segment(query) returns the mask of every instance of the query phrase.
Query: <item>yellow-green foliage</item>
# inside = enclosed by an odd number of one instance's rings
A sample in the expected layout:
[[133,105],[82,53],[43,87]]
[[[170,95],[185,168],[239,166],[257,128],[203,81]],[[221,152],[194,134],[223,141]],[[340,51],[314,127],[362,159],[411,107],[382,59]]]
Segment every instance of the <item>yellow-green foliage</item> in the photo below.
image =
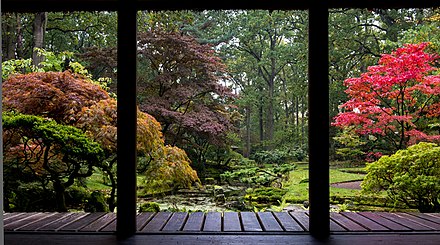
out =
[[409,208],[416,208],[423,212],[436,212],[440,211],[440,148],[437,144],[423,142],[409,147],[405,150],[400,150],[390,156],[383,156],[377,161],[367,165],[366,170],[368,173],[362,185],[364,192],[378,192],[383,190],[387,191],[388,197],[397,202],[405,203]]
[[186,188],[190,188],[194,184],[200,184],[200,181],[195,170],[192,169],[190,165],[190,160],[184,151],[177,147],[167,146],[163,146],[160,152],[164,155],[161,158],[151,161],[145,173],[146,177],[145,183],[142,185],[149,188],[152,193],[164,191],[171,189]]

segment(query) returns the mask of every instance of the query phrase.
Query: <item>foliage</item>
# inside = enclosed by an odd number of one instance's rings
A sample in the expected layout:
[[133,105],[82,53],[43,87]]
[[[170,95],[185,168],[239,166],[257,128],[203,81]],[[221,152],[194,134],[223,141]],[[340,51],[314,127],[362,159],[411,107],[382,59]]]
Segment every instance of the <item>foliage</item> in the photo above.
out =
[[[49,117],[59,123],[72,125],[80,129],[100,144],[105,154],[102,167],[104,172],[109,176],[114,194],[116,186],[115,171],[114,164],[116,160],[117,102],[99,85],[80,75],[66,71],[64,72],[41,72],[12,76],[3,83],[3,100],[4,110],[12,110],[24,113]],[[143,174],[151,174],[150,180],[155,176],[153,188],[164,189],[170,187],[190,187],[192,183],[199,181],[197,175],[191,168],[185,152],[175,147],[166,147],[161,131],[161,125],[150,115],[138,110],[138,139],[137,144],[139,156],[148,158],[147,165],[140,169]],[[113,193],[111,199],[115,198]]]
[[240,95],[238,103],[242,114],[245,115],[244,122],[240,125],[243,129],[242,139],[246,144],[245,155],[253,151],[254,146],[258,144],[265,146],[262,150],[273,149],[278,142],[282,142],[286,128],[292,128],[296,126],[296,131],[292,134],[299,140],[294,143],[300,144],[304,136],[300,131],[305,128],[305,120],[299,122],[300,115],[304,115],[307,92],[306,76],[307,66],[307,30],[307,14],[303,11],[284,11],[251,10],[247,11],[236,11],[226,12],[225,26],[219,30],[228,33],[231,29],[234,39],[226,44],[219,47],[225,57],[229,72]]
[[85,187],[76,183],[75,184],[66,189],[65,197],[66,199],[66,205],[69,207],[76,208],[74,209],[79,209],[84,207],[84,205],[90,197],[91,193],[90,189],[87,186]]
[[87,201],[85,205],[84,210],[86,212],[109,212],[109,208],[106,202],[106,200],[104,194],[100,191],[93,191]]
[[5,210],[8,211],[27,212],[39,210],[56,211],[57,209],[55,196],[52,190],[45,188],[38,182],[27,182],[25,183],[21,182],[15,187],[13,192],[8,190],[11,183],[8,183],[8,179],[5,179],[5,193],[4,191]]
[[39,115],[51,118],[60,123],[74,125],[78,119],[79,113],[85,107],[89,107],[93,105],[98,101],[110,98],[108,93],[89,80],[80,75],[74,74],[68,71],[63,72],[39,72],[13,76],[3,82],[3,102],[4,110],[15,110],[26,114]]
[[350,99],[340,107],[345,110],[338,114],[334,119],[333,125],[342,128],[354,125],[356,134],[363,135],[370,135],[385,140],[388,147],[382,150],[389,151],[403,148],[421,141],[440,141],[440,134],[429,130],[428,124],[437,122],[440,112],[440,75],[434,75],[437,70],[433,65],[438,58],[436,54],[429,54],[424,51],[428,43],[409,44],[389,54],[383,54],[377,66],[370,66],[367,71],[357,78],[345,79],[346,91]]
[[152,202],[149,202],[141,204],[139,208],[139,212],[158,212],[160,211],[160,207],[158,203]]
[[278,166],[270,167],[248,167],[240,169],[233,171],[227,171],[220,175],[222,181],[226,181],[230,184],[236,182],[244,183],[250,186],[265,186],[278,185],[280,188],[280,181],[285,178],[287,174],[295,169],[295,164],[283,164]]
[[[102,162],[103,152],[99,144],[87,138],[85,134],[78,129],[71,126],[62,125],[52,120],[42,118],[37,116],[19,114],[3,113],[4,160],[6,173],[11,172],[9,176],[20,176],[20,173],[15,173],[15,171],[20,171],[25,172],[27,177],[32,177],[29,179],[19,179],[22,181],[35,181],[40,182],[43,186],[43,190],[50,182],[56,194],[57,208],[60,211],[66,211],[65,196],[65,189],[74,184],[75,180],[81,177],[87,177],[92,175],[94,166],[100,167]],[[8,179],[9,173],[7,175],[5,183],[17,181]],[[9,191],[13,192],[13,189],[9,189],[8,184],[4,184]]]
[[383,156],[377,161],[367,165],[366,170],[368,173],[361,187],[367,192],[378,192],[386,189],[389,198],[396,202],[400,202],[405,204],[411,208],[416,208],[423,212],[440,212],[440,146],[433,143],[420,142],[418,144],[411,146],[404,150],[400,150],[390,156]]
[[138,85],[140,109],[154,116],[161,124],[166,143],[186,150],[191,157],[192,161],[198,161],[203,163],[206,147],[211,144],[223,146],[228,133],[235,129],[233,124],[237,116],[230,104],[235,97],[227,87],[219,83],[228,78],[224,76],[225,68],[220,59],[216,57],[211,46],[200,44],[192,37],[172,32],[168,33],[155,31],[140,34],[138,43],[140,71]]
[[350,160],[356,159],[360,160],[365,154],[366,153],[361,150],[362,148],[361,147],[367,143],[360,136],[354,132],[354,128],[353,126],[349,126],[342,129],[342,131],[338,134],[339,135],[334,137],[335,142],[339,143],[341,147],[340,147],[336,150],[336,154],[340,155],[343,159],[352,159]]
[[84,66],[78,62],[72,61],[74,56],[74,52],[65,51],[60,53],[56,53],[37,48],[38,55],[44,57],[44,61],[37,66],[32,64],[32,59],[12,59],[2,62],[2,78],[5,80],[12,75],[23,74],[34,72],[45,72],[54,71],[59,72],[69,70],[74,73],[86,76],[90,76]]
[[191,188],[193,184],[200,184],[200,181],[195,170],[192,169],[190,165],[190,160],[182,149],[170,146],[167,145],[161,149],[163,152],[163,157],[151,162],[145,173],[146,179],[142,185],[148,188],[151,192],[156,193],[169,190],[170,189]]
[[287,190],[278,188],[270,187],[259,187],[261,188],[250,189],[246,190],[245,200],[249,201],[254,202],[269,204],[276,204],[280,203],[283,197],[287,192]]
[[254,153],[251,157],[251,159],[254,159],[257,163],[262,164],[266,163],[269,164],[278,164],[278,165],[287,163],[293,161],[301,161],[305,158],[305,154],[301,149],[297,148],[296,149],[290,150],[285,150],[277,149],[269,151],[261,151]]

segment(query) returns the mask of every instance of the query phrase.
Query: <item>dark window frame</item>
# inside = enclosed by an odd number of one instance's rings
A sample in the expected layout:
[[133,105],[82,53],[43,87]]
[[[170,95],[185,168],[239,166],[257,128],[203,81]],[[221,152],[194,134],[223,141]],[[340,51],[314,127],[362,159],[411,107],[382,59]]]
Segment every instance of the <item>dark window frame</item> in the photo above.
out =
[[136,230],[136,86],[136,14],[137,10],[156,10],[251,9],[286,10],[293,9],[309,11],[309,157],[310,234],[316,237],[325,238],[330,235],[329,190],[329,168],[328,164],[329,146],[329,123],[328,100],[329,96],[328,77],[328,9],[335,8],[419,8],[440,7],[440,1],[428,0],[411,2],[398,0],[366,0],[362,1],[342,0],[321,1],[317,0],[305,1],[271,1],[263,0],[251,1],[247,0],[237,1],[226,0],[215,3],[192,1],[170,0],[2,0],[2,12],[79,11],[118,11],[118,21],[118,30],[118,86],[117,90],[118,102],[118,118],[125,118],[118,121],[118,190],[124,191],[118,191],[117,234],[119,238],[125,238],[135,234]]

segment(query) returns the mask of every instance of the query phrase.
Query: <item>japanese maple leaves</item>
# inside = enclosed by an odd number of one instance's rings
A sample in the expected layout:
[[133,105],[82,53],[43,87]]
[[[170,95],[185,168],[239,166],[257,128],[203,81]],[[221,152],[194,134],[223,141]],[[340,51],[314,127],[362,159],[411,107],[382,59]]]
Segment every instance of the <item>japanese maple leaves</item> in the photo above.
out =
[[422,43],[418,44],[408,44],[389,54],[383,54],[377,65],[368,67],[368,71],[355,78],[347,78],[344,83],[349,100],[339,107],[343,110],[334,119],[333,125],[341,128],[354,126],[356,133],[360,135],[372,135],[381,136],[398,149],[401,149],[420,141],[440,141],[439,131],[432,130],[439,122],[438,118],[440,114],[440,77],[439,69],[433,66],[440,56],[425,52],[430,43]]

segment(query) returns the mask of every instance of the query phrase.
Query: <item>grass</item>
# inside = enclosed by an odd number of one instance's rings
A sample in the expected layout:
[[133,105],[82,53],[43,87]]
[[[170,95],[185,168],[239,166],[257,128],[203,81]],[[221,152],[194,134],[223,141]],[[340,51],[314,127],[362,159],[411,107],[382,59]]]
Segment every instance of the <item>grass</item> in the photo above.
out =
[[[284,197],[284,201],[292,203],[303,203],[304,201],[308,201],[308,164],[298,164],[296,169],[290,173],[289,178],[283,185],[288,191]],[[343,182],[363,180],[365,174],[360,173],[361,168],[355,167],[353,172],[347,170],[348,168],[341,169],[335,168],[330,168],[330,183],[334,183]],[[360,190],[354,190],[342,188],[338,188],[330,187],[330,196],[345,197],[360,196]]]
[[103,185],[104,179],[103,175],[97,172],[94,172],[92,176],[88,177],[86,181],[87,188],[92,191],[97,190],[110,190],[111,188],[111,187],[104,184]]
[[[399,208],[389,201],[386,197],[386,192],[384,191],[377,194],[366,194],[361,192],[361,190],[331,187],[330,188],[330,203],[336,207],[335,211],[342,211],[346,210],[357,211],[410,211],[412,210]],[[308,201],[308,164],[297,164],[297,169],[291,172],[287,181],[282,186],[287,189],[287,193],[283,197],[283,203],[298,203],[302,204],[304,201]],[[351,167],[344,164],[337,163],[330,166],[330,183],[346,182],[351,181],[361,181],[365,176],[364,167],[358,166]]]

